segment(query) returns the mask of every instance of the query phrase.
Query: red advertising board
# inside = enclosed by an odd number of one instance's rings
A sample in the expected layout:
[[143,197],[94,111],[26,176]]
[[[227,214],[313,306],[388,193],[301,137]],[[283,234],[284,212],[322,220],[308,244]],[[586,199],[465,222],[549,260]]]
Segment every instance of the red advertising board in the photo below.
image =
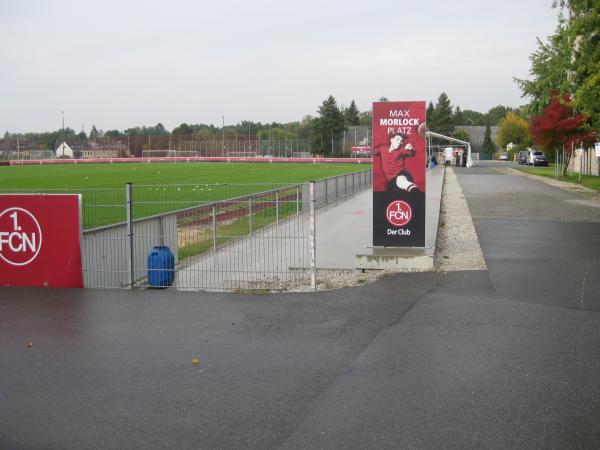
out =
[[425,116],[426,106],[424,101],[413,101],[409,102],[377,102],[373,104],[373,245],[391,247],[425,247],[425,192],[426,186],[425,177],[426,159],[425,136]]
[[83,287],[83,283],[80,240],[81,235],[80,216],[80,195],[49,195],[41,194],[29,195],[0,195],[0,285],[5,286],[68,287],[79,288]]

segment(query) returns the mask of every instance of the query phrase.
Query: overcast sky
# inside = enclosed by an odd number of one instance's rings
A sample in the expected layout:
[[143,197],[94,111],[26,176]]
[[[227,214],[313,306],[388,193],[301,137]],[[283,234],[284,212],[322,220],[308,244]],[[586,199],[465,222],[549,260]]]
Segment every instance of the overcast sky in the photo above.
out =
[[262,0],[132,1],[0,0],[0,132],[51,131],[60,128],[63,109],[66,126],[88,132],[93,123],[102,130],[163,123],[168,130],[183,122],[220,124],[222,115],[228,125],[244,120],[285,122],[298,120],[306,114],[315,115],[319,105],[330,93],[344,106],[354,99],[360,110],[370,109],[370,103],[382,95],[394,100],[434,100],[445,90],[454,105],[483,112],[498,104],[516,106],[525,103],[512,77],[527,77],[530,65],[529,56],[536,48],[536,37],[546,38],[556,27],[558,11],[551,8],[551,0],[459,1],[425,1],[383,0],[368,2],[313,0],[290,1]]

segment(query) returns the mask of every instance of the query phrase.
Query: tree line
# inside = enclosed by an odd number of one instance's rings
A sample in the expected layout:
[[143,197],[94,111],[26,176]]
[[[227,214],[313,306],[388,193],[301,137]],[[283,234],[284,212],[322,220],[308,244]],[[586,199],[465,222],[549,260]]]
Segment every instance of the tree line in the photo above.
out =
[[[555,152],[564,151],[568,162],[564,166],[565,172],[574,148],[582,145],[589,145],[598,138],[600,124],[600,2],[585,0],[555,0],[552,6],[559,9],[558,23],[555,32],[545,40],[538,39],[536,51],[530,56],[531,66],[529,79],[515,79],[523,94],[529,101],[523,110],[521,119],[527,124],[528,139],[546,150],[549,158],[553,159]],[[506,117],[507,125],[510,118],[514,132],[515,118]]]
[[[342,154],[343,133],[353,126],[364,126],[371,128],[371,111],[360,111],[353,99],[347,107],[340,105],[333,96],[329,95],[318,108],[316,116],[306,115],[301,120],[284,123],[276,122],[264,123],[245,120],[233,125],[217,126],[210,124],[193,124],[183,123],[169,131],[162,123],[151,126],[141,126],[128,128],[123,130],[113,129],[103,131],[93,125],[88,134],[68,128],[45,133],[5,133],[3,142],[19,138],[23,146],[34,145],[40,149],[55,149],[63,140],[75,148],[81,148],[92,142],[125,142],[135,156],[149,147],[147,136],[152,137],[152,147],[167,148],[171,139],[184,138],[199,141],[205,141],[213,139],[231,139],[292,140],[302,139],[310,142],[312,153],[336,156]],[[469,136],[461,130],[453,130],[458,125],[496,125],[512,108],[500,105],[492,108],[485,114],[472,110],[461,110],[459,106],[454,107],[446,93],[441,93],[435,104],[430,100],[427,109],[427,121],[429,130],[452,136],[469,141]],[[387,101],[387,97],[380,97],[378,101]]]

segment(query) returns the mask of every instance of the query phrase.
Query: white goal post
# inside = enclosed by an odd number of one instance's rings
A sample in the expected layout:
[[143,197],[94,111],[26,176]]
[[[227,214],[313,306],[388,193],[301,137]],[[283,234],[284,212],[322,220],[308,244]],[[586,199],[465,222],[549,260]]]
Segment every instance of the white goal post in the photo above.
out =
[[142,150],[142,158],[154,158],[177,157],[196,157],[200,156],[198,151],[192,151],[170,150]]

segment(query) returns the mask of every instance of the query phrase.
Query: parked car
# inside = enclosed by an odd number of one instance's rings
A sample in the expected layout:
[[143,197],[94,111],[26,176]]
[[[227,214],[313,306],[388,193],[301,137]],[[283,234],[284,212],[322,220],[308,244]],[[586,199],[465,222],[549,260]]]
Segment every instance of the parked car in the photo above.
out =
[[518,153],[517,160],[518,164],[527,164],[527,156],[529,152],[530,151],[524,150],[526,151],[521,151]]
[[543,152],[536,150],[532,150],[528,152],[527,159],[527,163],[528,165],[539,166],[543,166],[548,167],[548,161],[546,157]]
[[501,161],[508,161],[509,159],[508,154],[506,153],[502,153],[499,157],[498,159]]

